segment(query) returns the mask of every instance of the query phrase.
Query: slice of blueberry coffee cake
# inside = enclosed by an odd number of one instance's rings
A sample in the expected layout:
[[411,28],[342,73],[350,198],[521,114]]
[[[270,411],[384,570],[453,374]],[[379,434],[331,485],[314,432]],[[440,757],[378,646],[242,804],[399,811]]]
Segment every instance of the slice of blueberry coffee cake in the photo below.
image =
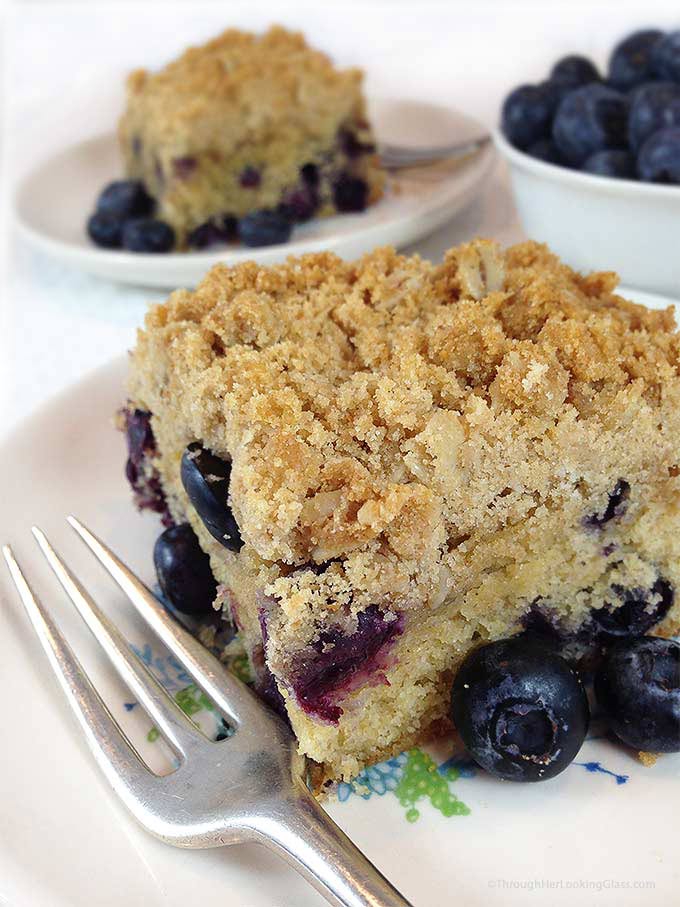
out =
[[361,211],[381,197],[384,181],[365,107],[360,69],[337,70],[327,56],[309,47],[301,34],[274,27],[260,36],[231,29],[202,46],[191,48],[157,73],[135,70],[127,80],[127,106],[118,129],[128,179],[141,182],[156,204],[156,217],[172,228],[178,247],[200,247],[238,237],[246,244],[254,246],[286,241],[294,223],[337,212]]
[[128,410],[133,482],[140,505],[154,505],[170,522],[191,524],[219,582],[215,606],[228,612],[242,637],[261,693],[287,714],[300,745],[325,779],[349,778],[364,766],[449,727],[451,679],[468,653],[483,643],[546,627],[559,646],[595,646],[648,633],[667,637],[680,628],[675,590],[680,582],[680,345],[671,311],[651,311],[616,296],[614,273],[576,274],[540,245],[527,243],[502,251],[492,242],[478,241],[450,250],[440,266],[382,248],[351,264],[326,253],[291,260],[273,268],[216,266],[193,293],[181,289],[150,310],[132,356]]

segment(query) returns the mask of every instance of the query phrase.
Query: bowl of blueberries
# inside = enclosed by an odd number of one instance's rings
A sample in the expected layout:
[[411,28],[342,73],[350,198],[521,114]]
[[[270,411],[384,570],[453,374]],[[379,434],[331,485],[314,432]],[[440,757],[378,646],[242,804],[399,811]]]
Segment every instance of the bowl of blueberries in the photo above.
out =
[[560,257],[579,270],[596,270],[604,264],[618,271],[623,284],[680,298],[680,31],[664,32],[652,28],[636,31],[613,47],[605,73],[584,55],[569,55],[557,61],[545,81],[517,86],[503,102],[500,127],[494,135],[496,147],[508,163],[517,207],[527,235],[547,243]]

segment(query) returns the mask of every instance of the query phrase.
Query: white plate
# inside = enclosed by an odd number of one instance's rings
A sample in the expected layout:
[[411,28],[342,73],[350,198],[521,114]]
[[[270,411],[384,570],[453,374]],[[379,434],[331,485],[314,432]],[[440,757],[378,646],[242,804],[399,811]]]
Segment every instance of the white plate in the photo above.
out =
[[[429,234],[449,220],[474,197],[495,156],[490,144],[475,154],[458,162],[404,171],[391,176],[385,197],[365,212],[320,219],[296,228],[289,243],[257,249],[235,246],[212,250],[152,255],[96,248],[86,235],[85,223],[104,184],[120,176],[120,162],[115,135],[111,133],[86,140],[58,153],[29,173],[20,183],[15,200],[16,219],[21,233],[36,247],[94,275],[126,283],[160,287],[194,286],[211,266],[219,261],[232,264],[251,259],[266,265],[283,260],[289,255],[328,250],[351,259],[379,245],[391,244],[399,248]],[[378,134],[385,139],[413,143],[414,134],[424,146],[445,142],[459,123],[461,115],[440,106],[377,99],[371,102],[371,115]]]
[[[628,751],[599,738],[597,723],[577,759],[561,776],[543,784],[517,785],[500,782],[459,761],[457,779],[449,780],[436,771],[419,776],[438,802],[458,813],[446,818],[427,795],[414,804],[408,800],[408,775],[427,760],[422,752],[374,768],[366,774],[367,800],[343,784],[340,800],[327,805],[334,818],[417,907],[503,905],[626,905],[651,907],[678,902],[677,818],[680,811],[680,755],[663,757],[654,767],[644,769]],[[230,903],[238,907],[320,907],[325,902],[278,860],[252,845],[204,852],[175,850],[154,840],[137,827],[108,790],[76,728],[3,569],[0,573],[0,689],[4,695],[0,740],[0,904],[36,907],[184,907],[188,904]],[[124,398],[125,359],[120,359],[92,374],[39,410],[0,446],[0,542],[9,542],[106,694],[107,701],[151,762],[162,763],[161,744],[144,741],[150,724],[137,707],[127,712],[130,696],[111,675],[41,559],[28,531],[33,521],[41,525],[138,647],[151,641],[155,669],[174,691],[186,684],[186,678],[130,615],[130,608],[65,523],[62,516],[73,511],[114,546],[146,580],[152,583],[151,548],[159,527],[155,517],[135,513],[123,475],[124,445],[110,418]],[[428,750],[431,766],[441,767],[451,755],[445,744]],[[667,302],[644,297],[657,307]]]

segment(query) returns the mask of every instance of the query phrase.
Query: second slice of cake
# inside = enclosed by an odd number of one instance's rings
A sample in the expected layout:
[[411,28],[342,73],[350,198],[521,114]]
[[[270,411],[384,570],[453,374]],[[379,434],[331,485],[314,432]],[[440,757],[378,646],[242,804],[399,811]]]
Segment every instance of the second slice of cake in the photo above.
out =
[[450,251],[439,266],[383,248],[351,264],[330,255],[309,256],[275,267],[214,267],[195,292],[178,291],[150,311],[132,358],[128,420],[138,501],[166,511],[166,519],[191,523],[221,585],[217,605],[226,608],[242,635],[262,694],[288,715],[302,750],[328,779],[344,777],[447,726],[453,673],[471,647],[537,626],[564,647],[595,646],[623,636],[672,633],[680,627],[675,591],[680,580],[680,349],[671,311],[650,311],[617,297],[613,274],[577,275],[537,244],[527,243],[502,252],[494,243],[476,242]]

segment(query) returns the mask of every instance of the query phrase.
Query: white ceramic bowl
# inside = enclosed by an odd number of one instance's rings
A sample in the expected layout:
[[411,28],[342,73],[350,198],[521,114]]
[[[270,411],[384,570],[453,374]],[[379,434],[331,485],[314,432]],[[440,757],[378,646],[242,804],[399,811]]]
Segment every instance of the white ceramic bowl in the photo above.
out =
[[680,298],[680,186],[657,185],[591,175],[539,161],[512,147],[500,132],[496,131],[493,136],[496,147],[508,164],[516,203],[525,231],[530,238],[546,243],[568,264],[580,271],[615,270],[626,285]]

